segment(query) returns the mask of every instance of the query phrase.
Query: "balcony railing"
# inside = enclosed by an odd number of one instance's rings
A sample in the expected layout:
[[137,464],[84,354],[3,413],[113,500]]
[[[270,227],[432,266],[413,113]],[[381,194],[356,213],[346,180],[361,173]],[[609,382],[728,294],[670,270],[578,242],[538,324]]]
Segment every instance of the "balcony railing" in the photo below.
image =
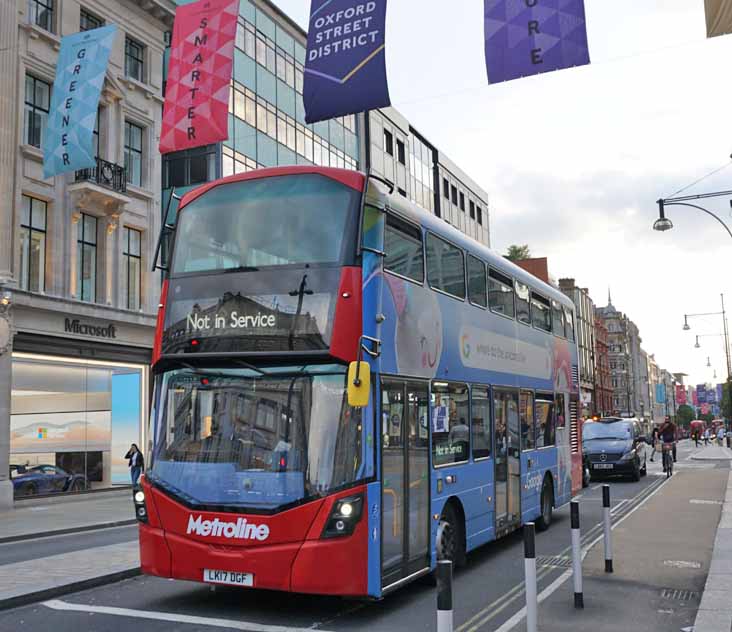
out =
[[75,182],[92,182],[121,193],[126,192],[126,171],[125,167],[97,158],[95,167],[75,171]]

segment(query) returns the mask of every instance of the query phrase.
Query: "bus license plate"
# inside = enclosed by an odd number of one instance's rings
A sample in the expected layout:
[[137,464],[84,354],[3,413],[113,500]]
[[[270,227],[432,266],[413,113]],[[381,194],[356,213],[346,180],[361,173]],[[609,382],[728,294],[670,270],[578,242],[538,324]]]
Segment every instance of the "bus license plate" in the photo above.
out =
[[610,470],[614,468],[614,464],[600,463],[602,464],[594,464],[594,468],[597,469],[603,469]]
[[225,584],[232,585],[252,587],[253,585],[253,574],[247,573],[220,570],[204,569],[203,574],[203,581],[209,583]]

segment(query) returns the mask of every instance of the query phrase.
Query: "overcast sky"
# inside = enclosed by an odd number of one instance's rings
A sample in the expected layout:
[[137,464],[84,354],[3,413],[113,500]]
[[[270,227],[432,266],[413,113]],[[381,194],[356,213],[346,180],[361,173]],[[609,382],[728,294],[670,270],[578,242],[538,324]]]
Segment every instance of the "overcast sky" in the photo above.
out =
[[[728,162],[731,151],[732,36],[706,39],[703,0],[585,0],[592,65],[490,86],[485,79],[482,0],[390,0],[388,7],[387,64],[392,102],[424,135],[489,192],[491,245],[502,253],[511,243],[528,244],[534,256],[547,256],[553,278],[574,277],[580,286],[588,287],[596,305],[605,305],[611,287],[613,304],[639,325],[644,349],[655,355],[663,369],[690,374],[689,384],[712,380],[715,368],[720,382],[727,376],[722,338],[701,338],[702,349],[694,349],[694,334],[716,334],[722,331],[721,317],[691,319],[692,332],[682,332],[683,313],[720,311],[720,293],[725,292],[732,311],[732,239],[713,219],[694,209],[674,206],[666,210],[676,228],[663,234],[651,230],[659,197],[665,197]],[[728,167],[685,193],[732,189],[732,167]],[[275,0],[281,8],[306,29],[310,0]],[[732,225],[728,199],[705,203]]]

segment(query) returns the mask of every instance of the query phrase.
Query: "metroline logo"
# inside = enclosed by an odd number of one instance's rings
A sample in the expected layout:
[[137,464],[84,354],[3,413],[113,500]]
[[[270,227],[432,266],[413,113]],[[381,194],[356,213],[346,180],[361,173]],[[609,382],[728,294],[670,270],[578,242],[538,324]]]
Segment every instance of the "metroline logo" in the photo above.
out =
[[201,536],[214,536],[227,538],[246,539],[264,541],[269,537],[270,531],[268,525],[257,525],[249,523],[244,518],[240,518],[235,522],[226,522],[222,521],[217,518],[213,520],[203,520],[200,515],[194,519],[194,515],[190,515],[186,534],[195,534]]

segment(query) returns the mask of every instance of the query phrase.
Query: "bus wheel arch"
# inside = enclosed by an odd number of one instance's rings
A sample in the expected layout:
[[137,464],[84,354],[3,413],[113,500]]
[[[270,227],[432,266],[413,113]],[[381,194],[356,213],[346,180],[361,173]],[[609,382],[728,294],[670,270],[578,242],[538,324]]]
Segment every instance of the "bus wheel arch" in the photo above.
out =
[[540,531],[544,531],[548,529],[551,524],[553,517],[553,510],[555,506],[556,496],[553,476],[550,472],[546,472],[542,483],[540,499],[540,514],[536,521],[536,528]]
[[439,520],[435,542],[436,551],[438,560],[449,559],[457,566],[463,566],[466,561],[466,537],[465,514],[462,504],[457,497],[453,496],[448,499],[443,507]]

